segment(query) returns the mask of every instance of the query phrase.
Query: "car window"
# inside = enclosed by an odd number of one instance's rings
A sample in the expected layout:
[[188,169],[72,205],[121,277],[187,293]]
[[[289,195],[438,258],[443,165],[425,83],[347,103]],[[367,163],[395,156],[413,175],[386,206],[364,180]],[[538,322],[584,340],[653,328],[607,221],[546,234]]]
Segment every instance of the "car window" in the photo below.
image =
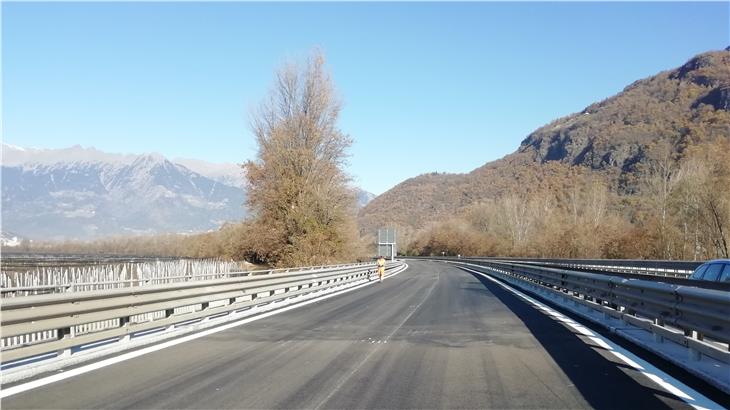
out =
[[724,270],[723,271],[720,277],[719,282],[730,282],[730,264],[725,264]]
[[701,279],[704,273],[708,267],[710,265],[706,264],[703,264],[695,270],[695,272],[691,275],[690,279]]
[[702,278],[702,280],[711,281],[716,281],[718,278],[724,267],[724,264],[721,264],[717,263],[715,264],[711,264],[705,272]]

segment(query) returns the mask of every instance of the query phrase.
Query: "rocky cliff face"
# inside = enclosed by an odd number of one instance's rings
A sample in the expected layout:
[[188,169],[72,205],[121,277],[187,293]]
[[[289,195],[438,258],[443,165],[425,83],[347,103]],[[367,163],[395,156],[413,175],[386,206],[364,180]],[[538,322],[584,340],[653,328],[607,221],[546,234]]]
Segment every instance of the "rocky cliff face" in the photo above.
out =
[[[568,164],[585,166],[597,170],[613,169],[623,173],[635,172],[652,145],[662,140],[669,140],[680,149],[708,138],[723,137],[718,125],[725,124],[730,110],[730,51],[702,53],[680,67],[634,83],[615,96],[590,106],[580,112],[555,121],[533,132],[522,143],[517,152],[526,154],[539,163],[558,161]],[[710,111],[724,111],[718,124],[715,114]]]

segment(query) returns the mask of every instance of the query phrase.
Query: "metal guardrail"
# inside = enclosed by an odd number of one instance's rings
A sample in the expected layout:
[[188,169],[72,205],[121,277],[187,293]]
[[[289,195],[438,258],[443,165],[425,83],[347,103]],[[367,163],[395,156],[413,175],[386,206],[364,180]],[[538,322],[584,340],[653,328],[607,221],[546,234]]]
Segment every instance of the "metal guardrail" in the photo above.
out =
[[[607,275],[538,266],[522,263],[476,259],[461,259],[457,261],[449,258],[448,262],[469,264],[483,267],[503,275],[572,296],[574,301],[654,333],[657,339],[665,338],[690,348],[698,354],[704,354],[726,363],[730,363],[728,348],[730,341],[730,292],[719,290],[676,285],[648,280],[630,279]],[[706,343],[706,338],[717,343]]]
[[[221,279],[135,287],[107,290],[24,296],[0,300],[0,325],[2,329],[2,340],[21,340],[18,344],[6,343],[7,348],[2,350],[3,363],[55,352],[61,356],[70,356],[72,348],[108,340],[126,341],[134,334],[159,328],[163,329],[186,323],[245,310],[252,307],[366,279],[375,271],[374,263],[314,269],[266,271],[265,275],[248,272],[241,276]],[[401,266],[402,262],[386,264],[386,270],[391,271]]]
[[655,260],[617,260],[569,259],[534,259],[512,258],[503,258],[497,259],[487,258],[484,260],[505,260],[515,262],[533,264],[544,266],[550,266],[559,268],[596,270],[606,272],[669,277],[682,278],[688,278],[696,268],[700,266],[703,262],[699,261],[677,261]]
[[408,259],[432,259],[458,261],[462,260],[504,262],[527,264],[538,267],[548,267],[620,277],[628,279],[637,279],[668,283],[675,285],[721,290],[730,292],[730,282],[725,282],[694,280],[689,278],[695,267],[705,262],[638,260],[600,260],[542,259],[467,257],[408,257]]
[[420,258],[445,260],[498,261],[511,262],[558,268],[586,270],[598,273],[619,273],[637,275],[659,276],[673,278],[688,278],[698,266],[705,262],[701,261],[642,260],[612,259],[553,259],[531,258],[491,257],[408,257],[416,259]]

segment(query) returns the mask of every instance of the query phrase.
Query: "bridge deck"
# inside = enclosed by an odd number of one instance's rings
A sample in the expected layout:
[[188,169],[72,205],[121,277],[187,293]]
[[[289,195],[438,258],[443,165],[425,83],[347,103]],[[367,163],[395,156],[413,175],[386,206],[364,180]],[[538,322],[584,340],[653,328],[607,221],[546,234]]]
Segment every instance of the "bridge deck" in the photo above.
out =
[[689,407],[634,370],[563,325],[553,321],[497,285],[445,264],[415,261],[408,270],[382,283],[84,374],[3,399],[2,408],[431,408],[632,408]]

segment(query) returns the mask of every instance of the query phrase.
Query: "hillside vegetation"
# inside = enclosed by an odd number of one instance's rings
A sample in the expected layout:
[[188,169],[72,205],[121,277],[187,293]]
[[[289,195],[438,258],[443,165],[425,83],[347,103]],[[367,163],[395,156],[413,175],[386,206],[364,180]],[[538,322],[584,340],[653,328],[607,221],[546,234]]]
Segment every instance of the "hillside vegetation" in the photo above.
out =
[[359,214],[361,233],[368,233],[381,226],[394,226],[400,229],[402,248],[417,255],[431,253],[573,257],[629,257],[689,259],[727,256],[730,211],[730,50],[702,53],[680,67],[631,84],[617,95],[540,128],[527,136],[516,152],[465,174],[426,174],[407,180],[372,201]]

